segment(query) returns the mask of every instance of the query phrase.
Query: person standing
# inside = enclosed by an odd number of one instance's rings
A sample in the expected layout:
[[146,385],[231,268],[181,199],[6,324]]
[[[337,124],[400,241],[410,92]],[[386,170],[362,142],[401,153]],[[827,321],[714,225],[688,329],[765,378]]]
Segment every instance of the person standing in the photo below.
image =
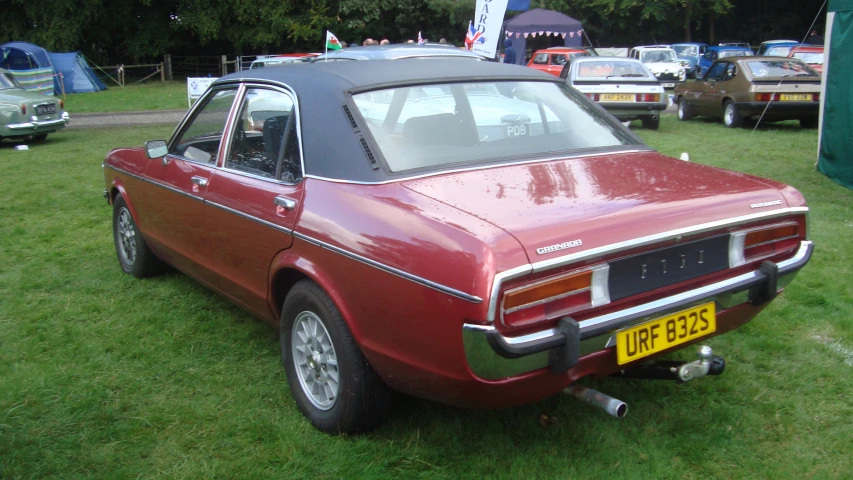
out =
[[813,45],[824,45],[825,40],[823,36],[818,33],[817,30],[812,30],[811,34],[805,43]]
[[504,54],[504,58],[503,63],[510,64],[516,64],[516,53],[512,45],[512,38],[506,38],[504,42],[505,49]]

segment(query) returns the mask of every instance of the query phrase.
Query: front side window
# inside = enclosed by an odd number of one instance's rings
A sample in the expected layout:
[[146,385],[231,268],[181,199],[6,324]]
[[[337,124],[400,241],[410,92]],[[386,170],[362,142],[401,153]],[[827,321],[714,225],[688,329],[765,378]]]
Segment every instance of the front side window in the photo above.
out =
[[723,79],[726,71],[727,63],[725,62],[718,62],[713,65],[710,69],[706,77],[706,80],[713,81],[719,81]]
[[301,159],[296,125],[297,121],[292,98],[283,92],[268,89],[248,88],[232,136],[231,147],[225,163],[226,168],[265,178],[278,179],[291,183],[297,182],[302,178]]
[[560,65],[560,66],[564,65],[567,61],[567,55],[563,54],[555,54],[551,55],[551,64],[554,65]]
[[182,131],[173,145],[171,153],[197,162],[215,164],[217,160],[217,154],[229,114],[236,95],[236,87],[217,91],[205,97],[204,104],[196,111],[194,116]]
[[544,65],[548,63],[549,57],[550,56],[546,53],[540,53],[536,54],[533,60],[534,65],[535,64]]
[[579,94],[562,82],[494,81],[486,82],[427,85],[378,90],[354,95],[353,99],[392,172],[437,168],[458,164],[480,164],[512,158],[526,158],[596,148],[613,147],[638,143],[633,137],[603,115],[593,106],[582,100]]

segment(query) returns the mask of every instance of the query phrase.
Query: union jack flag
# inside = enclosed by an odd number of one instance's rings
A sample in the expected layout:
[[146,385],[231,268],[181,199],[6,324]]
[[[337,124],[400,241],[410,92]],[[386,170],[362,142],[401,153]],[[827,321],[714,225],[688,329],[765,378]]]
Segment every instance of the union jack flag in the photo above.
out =
[[465,43],[467,50],[471,50],[476,42],[477,43],[484,44],[486,39],[482,36],[482,32],[474,28],[472,21],[469,21],[469,27],[466,33]]

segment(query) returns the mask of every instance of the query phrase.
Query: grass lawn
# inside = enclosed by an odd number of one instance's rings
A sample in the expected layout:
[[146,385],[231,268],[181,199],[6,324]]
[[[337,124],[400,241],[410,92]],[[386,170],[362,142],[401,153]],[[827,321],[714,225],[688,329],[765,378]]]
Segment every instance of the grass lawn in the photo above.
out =
[[[787,291],[749,325],[708,342],[729,361],[725,375],[684,383],[603,379],[586,383],[629,403],[631,413],[621,422],[565,396],[505,411],[461,410],[411,398],[401,398],[390,421],[372,434],[342,439],[317,432],[302,418],[290,396],[280,363],[276,332],[179,273],[142,281],[120,273],[111,239],[111,212],[104,200],[101,162],[107,149],[167,136],[172,126],[63,131],[26,151],[14,151],[11,143],[0,144],[0,163],[5,168],[0,187],[0,478],[153,478],[372,478],[689,478],[850,478],[853,467],[853,284],[850,270],[853,259],[853,194],[814,171],[816,133],[787,123],[752,132],[727,130],[717,122],[680,122],[668,115],[657,132],[637,131],[651,145],[674,157],[687,150],[693,161],[769,177],[798,186],[810,202],[810,236],[816,243],[816,255]],[[543,413],[558,420],[545,429],[538,420]]]
[[187,109],[187,82],[168,82],[150,81],[142,84],[129,84],[123,88],[111,82],[107,84],[108,89],[100,92],[71,94],[67,95],[65,102],[65,108],[73,118],[76,113],[119,112],[153,110],[166,110]]

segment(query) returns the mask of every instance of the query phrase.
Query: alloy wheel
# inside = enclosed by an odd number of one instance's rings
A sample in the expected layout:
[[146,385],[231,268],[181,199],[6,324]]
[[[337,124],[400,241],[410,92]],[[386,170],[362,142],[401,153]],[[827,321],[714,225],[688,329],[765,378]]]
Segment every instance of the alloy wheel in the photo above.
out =
[[132,265],[136,259],[137,254],[136,235],[135,228],[132,217],[127,208],[122,207],[119,212],[119,219],[117,227],[117,231],[119,250],[123,261],[128,265]]
[[301,387],[309,400],[317,409],[328,410],[333,407],[338,397],[340,386],[339,372],[336,353],[329,334],[319,317],[311,311],[304,311],[298,314],[293,324],[291,335],[291,349],[292,359]]

